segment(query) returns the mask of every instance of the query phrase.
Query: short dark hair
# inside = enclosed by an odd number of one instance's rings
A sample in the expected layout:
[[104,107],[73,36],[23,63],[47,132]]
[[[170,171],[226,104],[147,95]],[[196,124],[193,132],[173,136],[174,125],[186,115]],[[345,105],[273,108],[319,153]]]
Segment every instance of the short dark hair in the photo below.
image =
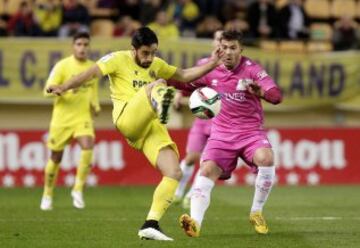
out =
[[88,32],[80,32],[76,33],[73,37],[73,41],[74,43],[77,39],[84,38],[89,39],[90,41],[90,36]]
[[238,44],[242,44],[243,38],[243,33],[239,31],[233,30],[227,30],[229,31],[224,31],[222,34],[221,40],[225,40],[229,41],[236,40],[240,43]]
[[146,27],[142,27],[138,29],[137,29],[132,38],[132,40],[131,45],[136,49],[137,49],[144,45],[147,46],[148,46],[155,43],[158,44],[158,39],[155,33],[150,28]]

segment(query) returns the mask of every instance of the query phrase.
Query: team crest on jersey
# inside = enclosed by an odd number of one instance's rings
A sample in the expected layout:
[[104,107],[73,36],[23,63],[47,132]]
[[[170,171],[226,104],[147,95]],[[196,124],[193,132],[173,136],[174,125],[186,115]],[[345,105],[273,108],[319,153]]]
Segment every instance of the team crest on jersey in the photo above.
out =
[[154,79],[156,79],[156,75],[155,71],[151,70],[149,72],[149,76]]
[[213,79],[212,81],[211,79],[211,85],[213,86],[217,86],[218,82],[218,80],[217,79]]
[[134,72],[135,75],[138,75],[138,71],[136,69]]
[[236,90],[243,91],[247,90],[246,89],[246,86],[254,81],[250,79],[239,79],[236,87]]

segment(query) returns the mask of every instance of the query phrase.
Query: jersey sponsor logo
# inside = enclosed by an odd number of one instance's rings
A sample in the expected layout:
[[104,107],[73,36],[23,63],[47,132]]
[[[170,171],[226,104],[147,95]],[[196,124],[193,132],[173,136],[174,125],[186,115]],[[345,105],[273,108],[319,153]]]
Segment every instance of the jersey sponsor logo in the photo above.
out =
[[140,80],[133,80],[133,87],[136,88],[140,88],[144,86],[145,85],[149,84],[151,82]]
[[246,101],[246,97],[244,92],[236,92],[232,93],[223,93],[221,94],[221,98],[229,101],[233,101],[242,102]]
[[257,80],[261,80],[268,76],[267,72],[264,70],[261,71],[256,74],[256,77],[259,79]]

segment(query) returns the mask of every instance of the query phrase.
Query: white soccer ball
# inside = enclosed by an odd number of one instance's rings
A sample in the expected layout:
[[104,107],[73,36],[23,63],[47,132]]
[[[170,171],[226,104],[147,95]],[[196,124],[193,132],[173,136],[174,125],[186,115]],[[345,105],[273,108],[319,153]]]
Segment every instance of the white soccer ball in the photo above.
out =
[[210,119],[216,116],[220,111],[221,105],[220,94],[218,93],[214,90],[208,87],[202,87],[204,88],[199,88],[194,91],[191,95],[189,101],[189,107],[193,114],[197,117],[203,119]]

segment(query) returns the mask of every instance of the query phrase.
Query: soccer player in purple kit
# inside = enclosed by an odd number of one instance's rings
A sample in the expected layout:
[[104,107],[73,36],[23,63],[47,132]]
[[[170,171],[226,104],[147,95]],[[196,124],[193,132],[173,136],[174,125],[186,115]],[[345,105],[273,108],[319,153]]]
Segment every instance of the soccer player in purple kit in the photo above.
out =
[[190,216],[186,214],[182,215],[179,220],[182,228],[189,237],[198,237],[205,213],[210,204],[210,195],[217,179],[225,180],[230,178],[232,172],[236,167],[238,157],[242,158],[249,166],[258,166],[258,172],[255,183],[255,192],[249,218],[258,234],[267,234],[269,229],[262,213],[263,207],[267,200],[275,179],[275,172],[273,152],[263,127],[263,110],[261,104],[261,99],[276,105],[282,101],[282,95],[280,90],[273,80],[259,64],[242,55],[242,33],[234,31],[226,31],[222,34],[220,46],[224,53],[221,64],[198,81],[196,85],[201,85],[211,87],[221,94],[221,111],[212,121],[211,133],[201,158],[201,164],[200,175],[195,182],[194,189],[191,198]]
[[[190,207],[190,200],[191,194],[193,190],[194,183],[184,197],[186,187],[190,180],[193,174],[195,167],[195,165],[199,160],[202,152],[210,135],[211,125],[211,120],[205,120],[196,118],[190,130],[188,137],[186,148],[186,154],[184,159],[180,163],[180,167],[183,173],[183,176],[175,193],[175,202],[180,202],[182,199],[182,206],[186,209]],[[213,44],[211,45],[215,48],[219,47],[221,38],[222,30],[218,30],[214,32]],[[199,60],[196,64],[199,65],[206,63],[208,60],[208,58],[204,58]],[[175,97],[179,100],[174,102],[175,107],[181,106],[181,96],[179,97]],[[186,94],[189,92],[181,92],[180,95],[184,93]],[[195,179],[199,174],[197,172]]]

